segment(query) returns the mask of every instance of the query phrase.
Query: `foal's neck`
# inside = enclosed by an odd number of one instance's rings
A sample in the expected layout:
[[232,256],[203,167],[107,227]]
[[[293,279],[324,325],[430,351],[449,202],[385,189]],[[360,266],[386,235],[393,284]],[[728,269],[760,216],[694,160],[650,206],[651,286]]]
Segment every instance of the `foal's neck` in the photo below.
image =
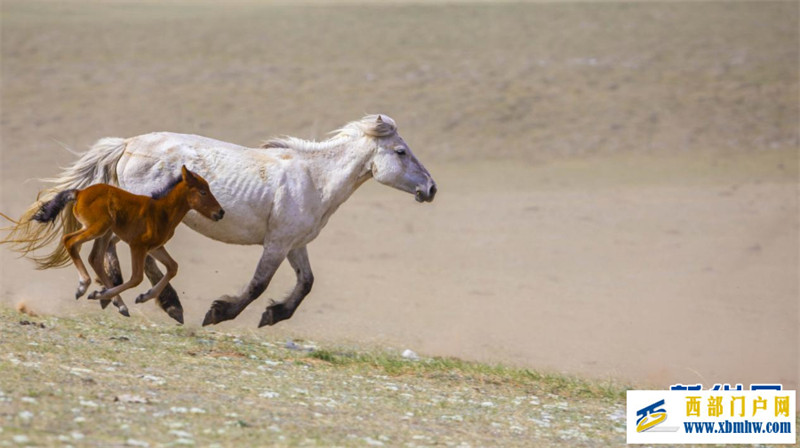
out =
[[168,220],[172,227],[176,227],[185,216],[190,209],[188,201],[188,187],[185,181],[181,180],[177,185],[164,196],[158,199],[154,199],[155,206],[166,212],[169,218]]

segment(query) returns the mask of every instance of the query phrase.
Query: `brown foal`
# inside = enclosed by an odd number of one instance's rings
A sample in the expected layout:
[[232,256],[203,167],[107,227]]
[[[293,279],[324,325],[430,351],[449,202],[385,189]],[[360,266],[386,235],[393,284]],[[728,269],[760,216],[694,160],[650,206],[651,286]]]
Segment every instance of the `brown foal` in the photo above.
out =
[[[136,195],[107,184],[96,184],[81,190],[68,190],[60,192],[54,199],[42,205],[33,218],[40,222],[52,222],[69,202],[74,201],[73,214],[82,225],[82,229],[64,236],[62,241],[79,273],[79,285],[75,295],[77,300],[85,293],[92,279],[78,253],[82,244],[89,241],[95,241],[89,257],[90,264],[105,288],[90,294],[87,298],[95,300],[108,300],[112,298],[115,305],[123,315],[129,315],[127,308],[119,297],[120,293],[136,286],[142,281],[145,257],[149,254],[162,263],[167,269],[166,275],[149,290],[136,298],[136,303],[142,303],[158,296],[177,273],[178,265],[167,252],[164,245],[173,235],[175,229],[189,210],[195,210],[207,218],[217,221],[223,218],[224,211],[209,189],[208,183],[200,176],[182,166],[181,176],[170,189],[151,197]],[[115,286],[103,269],[103,257],[114,235],[131,246],[132,276],[128,281]]]

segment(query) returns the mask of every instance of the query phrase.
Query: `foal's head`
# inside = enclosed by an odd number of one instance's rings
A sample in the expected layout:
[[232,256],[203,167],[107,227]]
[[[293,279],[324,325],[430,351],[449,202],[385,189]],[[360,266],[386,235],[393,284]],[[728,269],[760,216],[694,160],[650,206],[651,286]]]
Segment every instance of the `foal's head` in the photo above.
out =
[[224,211],[216,199],[210,191],[208,183],[200,176],[190,171],[183,165],[181,172],[182,180],[186,183],[187,189],[187,200],[190,208],[197,211],[206,217],[215,221],[221,220],[224,215]]

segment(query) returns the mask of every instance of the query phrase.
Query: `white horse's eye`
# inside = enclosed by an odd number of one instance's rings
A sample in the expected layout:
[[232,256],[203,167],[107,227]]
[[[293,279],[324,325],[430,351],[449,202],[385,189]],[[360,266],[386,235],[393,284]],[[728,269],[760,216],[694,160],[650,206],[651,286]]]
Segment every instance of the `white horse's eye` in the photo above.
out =
[[406,152],[405,148],[399,147],[401,148],[395,148],[395,152],[399,155],[403,155],[407,153]]

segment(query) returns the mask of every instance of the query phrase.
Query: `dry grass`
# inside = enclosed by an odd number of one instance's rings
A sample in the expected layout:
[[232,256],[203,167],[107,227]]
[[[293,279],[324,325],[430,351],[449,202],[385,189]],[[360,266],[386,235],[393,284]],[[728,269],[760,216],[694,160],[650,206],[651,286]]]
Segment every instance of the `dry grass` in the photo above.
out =
[[41,446],[65,443],[83,446],[196,444],[202,446],[286,445],[359,446],[381,443],[392,446],[437,445],[522,446],[568,443],[572,445],[624,443],[624,388],[615,384],[442,358],[408,361],[396,353],[335,348],[308,351],[286,349],[283,342],[245,334],[225,334],[203,329],[157,326],[137,318],[125,319],[98,313],[80,318],[31,318],[0,307],[0,330],[3,335],[3,354],[0,358],[0,446],[24,435],[30,444]]

